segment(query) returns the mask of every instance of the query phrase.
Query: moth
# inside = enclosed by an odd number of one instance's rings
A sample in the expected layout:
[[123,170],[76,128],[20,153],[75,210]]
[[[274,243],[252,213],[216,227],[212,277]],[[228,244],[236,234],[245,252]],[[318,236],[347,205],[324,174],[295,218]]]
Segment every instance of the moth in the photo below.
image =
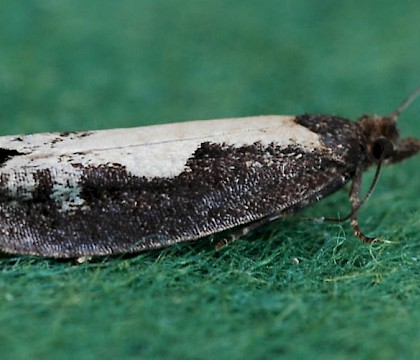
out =
[[[420,152],[420,140],[409,138],[400,140],[396,122],[399,115],[420,92],[420,87],[395,111],[387,116],[363,116],[355,122],[334,115],[264,116],[188,122],[126,129],[38,134],[0,137],[0,250],[7,253],[36,255],[59,258],[71,258],[135,252],[167,246],[176,243],[194,240],[233,228],[232,236],[218,244],[223,244],[265,223],[296,212],[338,190],[351,180],[350,200],[351,208],[349,217],[356,236],[367,242],[375,240],[361,233],[357,218],[358,209],[372,191],[383,165],[399,162]],[[374,164],[377,168],[375,179],[366,196],[361,198],[361,181],[363,172]]]

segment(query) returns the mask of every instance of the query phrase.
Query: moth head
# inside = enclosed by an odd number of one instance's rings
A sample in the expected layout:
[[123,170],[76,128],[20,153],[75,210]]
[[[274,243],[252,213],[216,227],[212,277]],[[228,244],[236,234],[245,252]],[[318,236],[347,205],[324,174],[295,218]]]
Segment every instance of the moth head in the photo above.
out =
[[399,162],[420,152],[420,140],[409,137],[401,140],[397,125],[397,121],[400,115],[412,102],[416,98],[420,95],[420,86],[393,112],[386,116],[371,116],[365,115],[358,119],[358,122],[366,139],[367,148],[366,151],[368,156],[367,161],[370,163],[381,163],[379,162],[392,163]]

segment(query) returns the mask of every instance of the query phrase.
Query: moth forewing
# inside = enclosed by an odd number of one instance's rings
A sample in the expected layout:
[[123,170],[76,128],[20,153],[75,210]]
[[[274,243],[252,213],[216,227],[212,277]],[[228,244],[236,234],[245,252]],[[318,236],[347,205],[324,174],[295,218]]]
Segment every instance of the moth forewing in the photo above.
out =
[[[295,164],[305,164],[304,154],[311,157],[325,150],[317,134],[296,122],[294,116],[263,116],[255,117],[202,121],[124,129],[69,133],[55,133],[0,137],[0,149],[9,155],[2,158],[0,192],[1,198],[0,217],[2,224],[0,246],[4,251],[62,257],[105,254],[134,251],[164,246],[175,242],[191,240],[259,219],[270,213],[286,208],[290,204],[274,199],[274,193],[283,179],[296,177]],[[265,205],[257,207],[258,198]]]

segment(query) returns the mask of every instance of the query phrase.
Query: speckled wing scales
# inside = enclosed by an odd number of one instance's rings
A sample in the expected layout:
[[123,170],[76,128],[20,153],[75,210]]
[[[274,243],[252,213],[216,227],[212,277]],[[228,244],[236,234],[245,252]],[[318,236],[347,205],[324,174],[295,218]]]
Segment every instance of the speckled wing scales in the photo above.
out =
[[[11,253],[30,254],[57,257],[73,257],[131,252],[160,247],[177,242],[192,240],[275,214],[292,212],[318,200],[342,186],[353,174],[359,150],[354,125],[343,118],[300,116],[268,116],[191,122],[135,128],[73,133],[42,134],[0,137],[0,250]],[[347,127],[349,137],[342,139],[343,127]]]

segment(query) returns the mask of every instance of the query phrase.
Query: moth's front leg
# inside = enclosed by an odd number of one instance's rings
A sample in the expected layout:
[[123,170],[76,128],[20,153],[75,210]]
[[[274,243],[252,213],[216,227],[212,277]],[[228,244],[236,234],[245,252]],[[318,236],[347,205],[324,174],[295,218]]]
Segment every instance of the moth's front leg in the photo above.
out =
[[351,225],[354,233],[356,237],[360,238],[363,242],[371,243],[378,240],[377,238],[373,237],[369,237],[364,234],[360,229],[358,219],[358,211],[360,207],[360,197],[362,178],[363,169],[361,165],[359,165],[354,176],[350,192],[351,211],[351,215],[350,217],[351,221]]

